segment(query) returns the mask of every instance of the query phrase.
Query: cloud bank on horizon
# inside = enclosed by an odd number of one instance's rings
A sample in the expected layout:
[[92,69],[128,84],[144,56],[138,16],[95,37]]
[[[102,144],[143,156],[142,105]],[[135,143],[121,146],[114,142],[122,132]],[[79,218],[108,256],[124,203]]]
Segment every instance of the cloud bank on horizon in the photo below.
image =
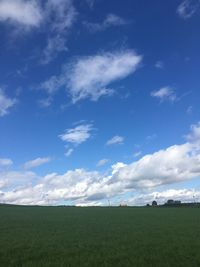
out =
[[[1,202],[16,204],[40,205],[49,203],[58,204],[60,200],[69,201],[74,201],[75,204],[86,203],[89,205],[96,203],[103,204],[103,200],[113,197],[117,195],[122,195],[128,192],[137,192],[139,196],[127,201],[132,204],[137,204],[140,199],[141,202],[141,195],[145,196],[142,204],[144,204],[147,196],[152,195],[148,191],[164,185],[169,185],[197,178],[200,174],[200,124],[191,126],[191,132],[186,136],[187,142],[179,145],[173,145],[165,149],[144,156],[140,159],[129,164],[118,162],[111,166],[109,174],[96,171],[89,171],[82,169],[69,170],[63,174],[51,173],[39,178],[36,184],[29,185],[31,180],[38,175],[31,172],[21,172],[6,170],[1,171],[0,189]],[[33,168],[50,161],[50,158],[39,158],[34,160],[26,162],[24,165],[25,169]],[[185,189],[181,190],[167,190],[167,192],[173,192],[173,196],[182,200],[188,197],[188,190]],[[16,177],[23,182],[19,188],[14,190],[9,190],[16,181]],[[12,159],[0,159],[1,166],[12,164]],[[158,195],[163,199],[170,197],[161,191]],[[98,163],[99,166],[104,165],[108,161],[104,159]],[[24,177],[26,177],[27,185],[24,185]],[[6,193],[2,190],[6,188]],[[147,195],[143,194],[147,191]]]

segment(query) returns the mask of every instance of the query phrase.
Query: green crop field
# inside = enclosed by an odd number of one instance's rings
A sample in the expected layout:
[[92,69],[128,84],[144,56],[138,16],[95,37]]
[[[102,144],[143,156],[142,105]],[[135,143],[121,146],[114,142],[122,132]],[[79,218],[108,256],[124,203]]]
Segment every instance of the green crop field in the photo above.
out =
[[45,207],[25,207],[0,205],[0,267],[17,266],[57,266],[82,267],[89,266],[93,267],[97,266],[134,267],[152,266],[157,267],[171,267],[175,266],[180,267],[200,267],[200,208],[105,208]]

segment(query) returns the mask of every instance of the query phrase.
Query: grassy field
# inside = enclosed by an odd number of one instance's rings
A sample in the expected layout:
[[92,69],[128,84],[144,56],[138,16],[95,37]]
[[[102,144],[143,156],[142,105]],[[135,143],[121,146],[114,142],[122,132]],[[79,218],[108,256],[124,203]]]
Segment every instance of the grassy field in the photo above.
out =
[[81,208],[59,207],[30,207],[8,206],[1,205],[0,208],[0,267],[17,266],[38,266],[36,267],[53,266],[82,267],[89,266],[93,267],[97,266],[132,267],[154,266],[155,267],[171,267],[175,266],[180,267],[200,267],[200,209],[196,208]]

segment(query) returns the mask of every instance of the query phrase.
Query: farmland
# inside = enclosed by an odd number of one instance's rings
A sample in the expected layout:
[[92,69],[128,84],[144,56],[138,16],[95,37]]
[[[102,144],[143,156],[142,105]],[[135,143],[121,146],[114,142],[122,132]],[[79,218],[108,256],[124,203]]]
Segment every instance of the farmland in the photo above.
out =
[[123,208],[100,208],[96,207],[86,208],[64,207],[33,207],[0,205],[0,266],[42,266],[61,266],[78,267],[113,266],[117,267],[136,266],[142,267],[146,266],[167,267],[195,267],[200,266],[200,208],[133,208],[129,207]]

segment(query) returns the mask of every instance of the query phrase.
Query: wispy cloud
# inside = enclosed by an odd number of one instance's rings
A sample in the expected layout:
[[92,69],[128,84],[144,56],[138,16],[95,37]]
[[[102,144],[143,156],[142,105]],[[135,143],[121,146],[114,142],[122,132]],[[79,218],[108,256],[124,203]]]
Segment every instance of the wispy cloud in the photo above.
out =
[[89,31],[94,32],[106,30],[107,28],[115,26],[120,26],[128,24],[128,22],[124,19],[119,16],[118,16],[115,14],[108,14],[104,20],[100,23],[96,23],[86,22],[86,21],[83,23],[87,28]]
[[38,27],[40,24],[42,20],[42,12],[40,6],[37,1],[33,0],[28,1],[22,0],[1,0],[0,3],[0,21],[11,22],[9,23],[15,24],[17,23],[24,26],[29,27]]
[[95,0],[85,0],[89,7],[92,8],[94,7]]
[[106,145],[116,145],[117,143],[117,145],[125,143],[124,142],[124,137],[116,135],[116,136],[113,137],[106,142]]
[[193,113],[193,106],[189,106],[186,111],[187,114],[190,115]]
[[157,138],[157,134],[150,134],[152,135],[148,135],[146,138],[146,142],[151,142],[151,141],[156,139]]
[[178,15],[182,18],[184,19],[188,19],[192,17],[199,9],[200,5],[200,1],[198,0],[185,0],[178,6],[177,11]]
[[164,63],[162,61],[158,61],[155,63],[155,67],[159,69],[163,69],[164,67]]
[[8,114],[11,107],[12,107],[16,104],[17,100],[14,98],[10,98],[5,95],[4,91],[0,88],[0,117],[2,117]]
[[24,169],[30,169],[38,167],[51,161],[52,159],[50,157],[46,157],[42,158],[41,157],[34,159],[26,162],[25,164],[24,162]]
[[100,160],[99,160],[96,166],[99,167],[103,166],[109,162],[109,159],[102,159]]
[[49,36],[47,42],[47,44],[43,52],[43,55],[40,61],[42,65],[43,64],[47,64],[57,57],[56,56],[61,52],[65,52],[68,51],[67,44],[66,46],[67,39],[67,35],[75,20],[77,16],[77,13],[73,4],[72,0],[48,0],[45,6],[44,15],[49,28]]
[[61,52],[67,52],[68,50],[67,45],[66,47],[66,42],[65,38],[62,37],[64,36],[54,36],[56,37],[52,37],[47,40],[47,45],[43,51],[43,56],[40,61],[42,65],[43,64],[47,64],[56,58],[57,55]]
[[66,157],[68,157],[73,153],[74,149],[72,148],[70,148],[70,150],[69,148],[65,154]]
[[5,158],[0,158],[0,166],[4,167],[9,166],[13,164],[13,161],[11,159]]
[[47,94],[51,96],[52,95],[58,91],[64,82],[60,77],[55,76],[51,76],[48,80],[45,81],[40,84],[39,89],[45,90]]
[[166,86],[168,87],[164,87],[156,91],[151,92],[151,96],[157,98],[162,102],[165,101],[169,101],[173,102],[178,99],[177,98],[175,91],[173,88]]
[[138,151],[136,152],[132,155],[136,158],[142,155],[142,152],[140,151]]
[[43,82],[39,87],[42,88],[49,94],[53,93],[57,91],[61,88],[65,88],[71,97],[73,104],[80,100],[88,98],[93,101],[97,100],[102,96],[107,96],[113,94],[114,90],[110,88],[110,84],[120,80],[135,72],[138,68],[142,60],[142,56],[137,54],[131,50],[125,51],[116,52],[108,53],[103,53],[92,56],[84,57],[79,57],[74,61],[64,67],[62,72],[60,76],[54,76],[50,77],[47,81]]

